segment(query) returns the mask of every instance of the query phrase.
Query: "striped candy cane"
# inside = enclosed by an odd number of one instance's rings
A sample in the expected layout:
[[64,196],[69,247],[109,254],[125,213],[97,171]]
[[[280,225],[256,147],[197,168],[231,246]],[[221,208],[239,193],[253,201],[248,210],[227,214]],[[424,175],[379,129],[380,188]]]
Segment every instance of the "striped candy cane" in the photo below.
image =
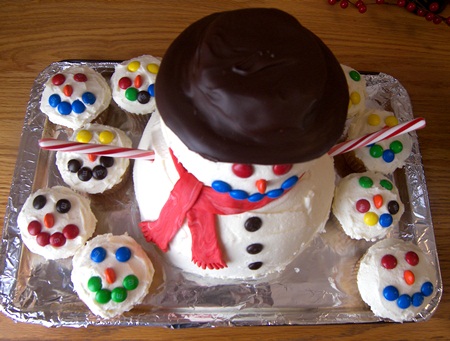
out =
[[75,152],[85,154],[90,154],[98,156],[107,156],[120,158],[139,159],[143,159],[153,161],[155,157],[154,151],[150,150],[144,150],[121,147],[111,145],[95,144],[65,141],[49,138],[46,138],[39,140],[39,145],[42,149],[55,151],[70,152]]
[[[121,158],[142,159],[153,161],[155,157],[154,151],[150,150],[144,150],[107,145],[73,142],[65,141],[49,138],[39,140],[39,145],[42,149],[66,152],[73,152],[91,154],[98,156],[108,156]],[[340,143],[331,148],[328,154],[334,156],[387,139],[416,130],[424,128],[426,123],[424,118],[417,118],[410,121],[391,127],[387,127],[373,133],[351,140]]]
[[376,132],[363,136],[359,138],[347,141],[337,144],[333,147],[332,147],[328,153],[330,156],[334,156],[348,152],[358,148],[362,147],[387,139],[416,130],[424,128],[426,124],[425,118],[417,118],[410,121],[397,125],[393,127],[386,127]]

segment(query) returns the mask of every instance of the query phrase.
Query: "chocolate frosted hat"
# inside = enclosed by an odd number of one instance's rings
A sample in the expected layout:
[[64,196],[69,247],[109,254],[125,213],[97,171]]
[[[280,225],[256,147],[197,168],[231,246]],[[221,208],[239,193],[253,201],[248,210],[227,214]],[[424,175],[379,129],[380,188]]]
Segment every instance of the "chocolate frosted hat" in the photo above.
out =
[[348,93],[346,80],[339,63],[331,52],[318,37],[304,27],[292,16],[279,10],[258,8],[231,11],[212,14],[192,24],[175,39],[163,58],[155,85],[157,107],[165,123],[181,140],[191,150],[210,160],[225,162],[265,164],[295,163],[304,162],[321,156],[331,148],[342,134],[348,107]]

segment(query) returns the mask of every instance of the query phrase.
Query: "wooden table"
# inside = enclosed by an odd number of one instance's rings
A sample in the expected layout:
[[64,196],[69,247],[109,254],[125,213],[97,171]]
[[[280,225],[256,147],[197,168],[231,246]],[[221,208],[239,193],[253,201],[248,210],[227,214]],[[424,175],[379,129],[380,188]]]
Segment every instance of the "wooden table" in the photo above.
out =
[[[450,177],[448,169],[450,160],[450,125],[447,118],[450,106],[450,28],[445,23],[435,25],[396,6],[370,4],[366,13],[362,15],[353,7],[343,10],[338,6],[329,6],[326,0],[282,1],[130,1],[1,1],[0,20],[0,134],[2,141],[0,148],[0,216],[4,215],[17,155],[24,115],[34,78],[50,63],[65,59],[125,60],[143,54],[162,56],[172,40],[190,23],[212,12],[248,7],[277,7],[294,15],[307,27],[324,40],[341,62],[360,70],[382,71],[400,80],[410,94],[415,115],[425,117],[428,123],[427,128],[418,133],[427,182],[444,286],[450,285],[450,244],[449,227]],[[46,328],[41,326],[14,322],[0,313],[0,339],[44,339],[49,340],[67,338],[78,340],[95,338],[112,340],[133,339],[171,340],[192,339],[311,339],[339,337],[343,339],[425,339],[450,337],[450,297],[445,293],[436,313],[429,321],[421,323],[395,324],[391,323],[314,326],[246,327],[172,330],[146,327],[93,327],[77,329],[65,328]],[[444,14],[449,17],[450,11],[448,7]]]

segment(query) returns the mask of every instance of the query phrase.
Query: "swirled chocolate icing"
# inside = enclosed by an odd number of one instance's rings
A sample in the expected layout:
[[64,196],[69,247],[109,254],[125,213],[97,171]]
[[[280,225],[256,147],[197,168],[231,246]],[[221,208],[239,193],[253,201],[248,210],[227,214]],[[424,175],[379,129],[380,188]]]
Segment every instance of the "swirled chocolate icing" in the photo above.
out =
[[162,61],[156,81],[155,96],[158,109],[166,125],[193,151],[208,159],[224,162],[264,164],[294,163],[303,162],[319,157],[328,151],[342,134],[348,106],[348,94],[346,80],[339,63],[331,52],[320,39],[304,27],[292,16],[279,10],[256,8],[214,13],[192,24],[177,37],[168,49]]

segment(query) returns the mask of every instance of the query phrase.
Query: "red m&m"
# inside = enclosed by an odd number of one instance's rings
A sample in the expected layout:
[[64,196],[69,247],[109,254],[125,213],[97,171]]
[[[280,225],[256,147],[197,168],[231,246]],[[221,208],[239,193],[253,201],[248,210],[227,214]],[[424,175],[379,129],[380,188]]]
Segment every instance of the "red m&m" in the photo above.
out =
[[407,263],[413,266],[416,266],[419,262],[419,258],[417,254],[413,251],[410,251],[405,254],[405,259]]
[[82,73],[78,73],[73,76],[75,77],[73,77],[75,81],[80,82],[86,82],[87,80],[87,76],[84,74]]
[[383,256],[381,260],[381,265],[385,268],[389,270],[394,269],[397,265],[397,261],[396,257],[390,254],[386,254],[388,255]]
[[361,213],[365,213],[369,211],[370,207],[370,204],[368,200],[364,199],[361,199],[357,201],[355,207],[356,205],[356,210]]
[[56,74],[56,75],[52,77],[52,83],[57,86],[62,85],[65,81],[66,79],[64,75],[62,74]]
[[126,77],[123,77],[119,80],[118,85],[121,89],[125,90],[131,86],[132,84],[132,82],[130,78]]

